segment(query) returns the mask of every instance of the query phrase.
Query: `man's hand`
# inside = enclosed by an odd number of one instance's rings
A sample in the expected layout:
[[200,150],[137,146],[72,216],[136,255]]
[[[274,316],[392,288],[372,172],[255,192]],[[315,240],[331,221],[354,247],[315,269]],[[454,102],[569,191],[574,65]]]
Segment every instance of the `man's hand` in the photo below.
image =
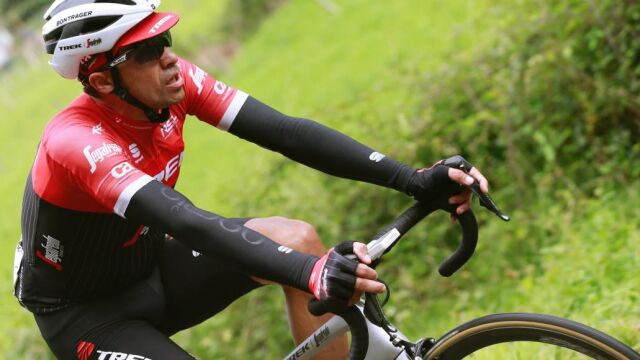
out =
[[[342,306],[355,304],[364,292],[375,293],[382,293],[386,289],[382,283],[375,281],[377,277],[377,272],[365,264],[371,263],[365,244],[345,241],[330,250],[316,262],[309,280],[309,288],[316,298],[332,305]],[[350,254],[355,254],[360,263],[345,256]]]
[[479,183],[481,191],[485,193],[489,192],[488,182],[480,171],[474,167],[470,169],[468,174],[461,170],[453,168],[443,165],[444,160],[440,160],[429,168],[421,169],[417,171],[411,179],[408,187],[408,191],[416,200],[427,203],[433,203],[439,208],[455,211],[455,214],[459,215],[465,212],[470,208],[471,200],[471,192],[468,188],[459,185],[464,185],[468,186],[472,184],[476,181]]
[[[488,181],[478,169],[474,167],[472,167],[468,174],[461,170],[452,168],[448,168],[448,178],[461,185],[471,185],[475,180],[479,183],[481,191],[486,194],[489,190],[488,185]],[[448,199],[448,204],[457,205],[456,214],[460,215],[465,212],[470,208],[471,200],[471,191],[466,187],[464,191],[456,195],[452,196]],[[438,162],[442,164],[442,161]]]

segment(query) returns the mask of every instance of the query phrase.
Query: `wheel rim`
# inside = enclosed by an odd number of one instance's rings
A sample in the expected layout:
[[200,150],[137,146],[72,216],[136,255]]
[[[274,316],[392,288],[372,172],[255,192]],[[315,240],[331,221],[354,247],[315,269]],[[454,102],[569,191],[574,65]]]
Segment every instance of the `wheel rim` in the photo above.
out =
[[[425,357],[425,359],[436,359],[448,350],[460,342],[482,333],[491,332],[498,330],[514,329],[532,329],[545,331],[548,335],[535,338],[530,335],[528,341],[533,341],[567,348],[593,357],[597,356],[591,348],[599,349],[616,359],[624,360],[629,359],[617,350],[598,340],[574,330],[550,324],[538,322],[522,320],[516,321],[503,321],[480,324],[464,330],[457,332],[450,333],[435,344],[433,348]],[[590,346],[589,348],[576,346],[575,342],[563,340],[562,337],[576,339],[580,342]],[[487,344],[471,351],[472,352],[481,348],[493,345],[500,343],[509,342],[509,340],[499,340],[495,342]],[[519,341],[526,341],[526,338]]]

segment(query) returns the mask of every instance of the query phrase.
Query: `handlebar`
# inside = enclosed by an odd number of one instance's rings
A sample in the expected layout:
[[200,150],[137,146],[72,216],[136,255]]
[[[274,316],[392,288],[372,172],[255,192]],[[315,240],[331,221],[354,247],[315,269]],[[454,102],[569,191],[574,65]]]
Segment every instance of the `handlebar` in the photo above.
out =
[[[378,260],[383,254],[388,252],[396,245],[400,238],[419,222],[437,209],[418,202],[406,210],[374,238],[368,245],[369,254],[373,260]],[[442,276],[449,277],[463,266],[470,258],[473,254],[477,243],[478,233],[477,221],[473,212],[470,208],[468,211],[457,217],[462,230],[462,238],[459,247],[447,258],[442,262],[439,268],[439,272]]]
[[[374,260],[370,266],[374,267],[379,263],[379,259],[396,245],[401,237],[407,233],[410,229],[427,216],[438,209],[433,205],[417,202],[399,216],[391,223],[375,236],[373,240],[367,244],[369,256]],[[329,310],[340,316],[348,323],[352,336],[351,347],[348,360],[364,359],[367,353],[369,339],[366,320],[362,312],[354,306],[347,308],[329,309],[328,305],[314,299],[308,303],[310,312],[315,315],[325,314]],[[471,209],[456,217],[462,231],[462,238],[460,244],[456,250],[439,265],[439,272],[442,276],[449,277],[461,268],[472,256],[476,248],[478,237],[478,227],[476,217]],[[509,221],[510,217],[501,212],[489,195],[482,192],[477,181],[468,187],[479,199],[481,205],[504,221]],[[457,155],[445,160],[442,164],[452,168],[457,168],[469,174],[473,166],[462,157]]]
[[[425,217],[437,209],[418,202],[405,211],[382,231],[368,245],[370,255],[375,264],[382,255],[390,250],[398,242],[400,238]],[[347,360],[359,360],[364,359],[367,353],[369,338],[366,321],[362,312],[355,307],[330,309],[325,303],[313,299],[308,304],[308,308],[311,313],[318,316],[330,311],[343,318],[350,328],[352,338],[350,351]],[[449,277],[458,270],[468,261],[475,251],[478,235],[477,222],[473,211],[469,210],[457,218],[462,230],[462,239],[458,248],[440,264],[439,272],[442,276]]]
[[[347,324],[351,332],[351,342],[349,354],[346,359],[351,360],[363,360],[366,356],[369,345],[369,336],[367,328],[367,323],[362,312],[355,306],[345,307],[330,310],[336,315],[340,316]],[[317,316],[321,315],[327,312],[326,304],[314,299],[308,303],[308,308],[311,313]]]

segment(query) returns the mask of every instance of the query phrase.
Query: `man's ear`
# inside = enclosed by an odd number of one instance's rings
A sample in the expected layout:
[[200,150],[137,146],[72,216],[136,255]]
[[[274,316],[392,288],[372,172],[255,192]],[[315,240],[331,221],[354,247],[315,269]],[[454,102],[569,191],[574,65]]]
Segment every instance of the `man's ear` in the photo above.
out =
[[114,90],[114,86],[112,77],[110,71],[105,71],[101,72],[95,72],[89,75],[88,79],[89,83],[95,90],[101,94],[105,94],[105,95],[110,93]]

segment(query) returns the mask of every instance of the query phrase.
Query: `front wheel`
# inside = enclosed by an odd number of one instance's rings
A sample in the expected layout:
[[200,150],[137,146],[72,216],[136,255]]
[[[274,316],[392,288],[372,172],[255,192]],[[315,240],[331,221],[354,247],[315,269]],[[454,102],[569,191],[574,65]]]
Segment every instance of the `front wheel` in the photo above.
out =
[[423,358],[432,360],[461,359],[473,353],[496,344],[507,343],[526,342],[543,343],[546,348],[565,348],[567,352],[575,355],[582,354],[583,358],[621,360],[640,360],[640,355],[629,347],[608,335],[582,324],[569,320],[548,315],[520,313],[507,313],[490,315],[470,321],[448,332],[431,347]]

